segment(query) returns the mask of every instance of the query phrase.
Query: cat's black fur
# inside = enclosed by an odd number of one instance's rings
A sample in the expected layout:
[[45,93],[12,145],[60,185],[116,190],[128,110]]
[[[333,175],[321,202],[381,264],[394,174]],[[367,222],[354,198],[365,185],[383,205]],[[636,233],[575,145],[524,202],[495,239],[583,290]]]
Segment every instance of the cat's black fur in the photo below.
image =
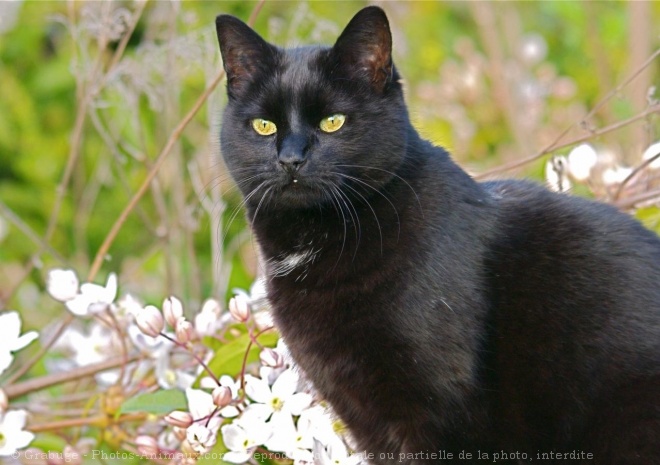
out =
[[[660,464],[660,240],[634,220],[608,206],[516,181],[477,183],[453,163],[445,151],[420,138],[409,121],[398,73],[391,60],[391,37],[387,19],[381,8],[367,7],[355,16],[332,48],[312,47],[281,49],[267,43],[237,18],[225,15],[217,17],[217,30],[227,76],[228,101],[222,126],[221,145],[225,161],[246,199],[247,214],[267,263],[268,293],[278,326],[295,359],[348,426],[361,449],[373,454],[373,463],[447,463],[427,455],[399,456],[405,454],[452,452],[452,463],[491,463],[495,453],[525,453],[536,462],[542,453],[579,451],[593,455],[593,460],[547,460],[543,463]],[[346,114],[345,126],[330,135],[319,130],[320,119],[336,113]],[[259,136],[250,125],[253,118],[265,118],[277,124],[276,134]],[[489,453],[489,460],[476,460],[479,453]]]

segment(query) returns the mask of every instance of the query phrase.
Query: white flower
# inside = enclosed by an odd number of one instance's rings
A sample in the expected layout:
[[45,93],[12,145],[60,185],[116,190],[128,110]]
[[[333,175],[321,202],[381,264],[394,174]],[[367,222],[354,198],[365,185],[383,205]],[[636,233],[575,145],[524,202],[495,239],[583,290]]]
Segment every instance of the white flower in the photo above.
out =
[[194,327],[197,334],[201,336],[209,335],[210,336],[215,335],[222,325],[222,322],[220,318],[221,310],[219,302],[214,299],[209,299],[204,302],[201,310],[194,318]]
[[250,318],[250,312],[249,301],[243,294],[239,294],[231,298],[228,305],[230,313],[236,321],[241,322],[245,322]]
[[200,420],[209,417],[216,409],[213,399],[211,394],[199,389],[187,388],[185,392],[187,400],[188,408],[194,420]]
[[[173,343],[165,338],[160,338],[161,341],[165,341],[165,345],[158,349],[150,355],[156,360],[156,368],[155,370],[159,386],[164,389],[169,389],[176,388],[182,390],[190,388],[197,377],[181,368],[189,361],[190,356],[187,352],[177,351],[172,351]],[[145,339],[153,339],[148,336],[144,336]]]
[[113,303],[117,294],[117,277],[113,272],[109,276],[105,287],[91,283],[82,284],[80,288],[80,293],[66,303],[67,308],[75,315],[80,316],[88,316],[92,314],[100,312],[110,307]]
[[246,419],[242,418],[230,424],[222,426],[221,430],[224,443],[229,450],[222,458],[226,461],[239,464],[243,463],[250,459],[256,447],[267,442],[272,434],[272,430],[271,425],[265,422],[254,419]]
[[318,441],[325,446],[338,439],[339,437],[335,431],[333,418],[329,410],[319,405],[316,405],[306,410],[301,414],[300,419],[305,419],[310,425],[310,432],[314,439]]
[[21,321],[18,312],[11,311],[0,314],[0,374],[6,370],[10,366],[13,361],[13,352],[17,351],[26,346],[38,337],[38,333],[33,330],[20,336],[21,326]]
[[[660,154],[660,141],[654,143],[647,148],[642,155],[642,159],[645,161],[650,159]],[[656,169],[660,168],[660,157],[657,157],[654,161],[650,163],[649,168]]]
[[163,313],[166,321],[170,326],[174,328],[178,319],[183,317],[183,307],[181,302],[177,297],[172,296],[165,299],[163,303]]
[[[220,386],[226,387],[230,389],[232,397],[232,401],[234,401],[238,398],[238,394],[240,387],[240,382],[235,380],[228,375],[224,375],[219,378]],[[235,405],[228,405],[219,411],[220,415],[226,418],[232,418],[238,416],[240,412]]]
[[568,169],[573,178],[579,181],[584,181],[588,179],[592,169],[597,163],[598,159],[598,155],[595,149],[590,144],[581,144],[572,149],[568,156]]
[[313,428],[312,417],[304,411],[298,419],[297,425],[294,425],[293,417],[289,414],[273,415],[271,422],[273,430],[273,434],[269,440],[264,444],[268,450],[279,452],[285,452],[289,458],[299,461],[303,461],[312,463],[314,458],[311,452],[313,445],[313,437],[312,432]]
[[262,420],[267,420],[272,414],[280,412],[283,414],[296,415],[300,415],[310,404],[312,399],[310,394],[306,393],[296,393],[299,379],[297,373],[289,369],[282,372],[273,384],[271,388],[266,380],[257,378],[249,375],[245,375],[245,389],[248,396],[256,402],[247,407],[242,416],[255,416]]
[[[69,327],[58,342],[57,347],[64,349],[72,354],[69,358],[78,366],[83,366],[98,363],[108,359],[108,354],[117,354],[121,353],[121,343],[116,333],[108,328],[99,324],[92,324],[88,334],[75,327]],[[96,374],[97,381],[105,385],[109,385],[114,383],[118,380],[119,370],[110,370]]]
[[162,314],[159,309],[152,305],[148,305],[136,313],[135,319],[136,325],[144,334],[153,338],[158,337],[164,328],[165,322]]
[[603,182],[607,185],[612,185],[621,184],[632,172],[632,168],[619,166],[615,166],[604,171],[603,176]]
[[27,414],[26,410],[11,410],[0,415],[0,456],[9,456],[15,454],[17,450],[26,447],[34,438],[34,434],[28,431],[22,430],[25,426]]
[[202,454],[207,452],[216,444],[218,431],[220,425],[220,421],[217,417],[207,422],[201,422],[190,425],[186,430],[186,438],[195,452]]
[[49,271],[47,278],[47,292],[56,300],[63,302],[65,302],[75,298],[78,293],[79,282],[75,272],[73,270],[55,269]]
[[338,436],[337,438],[325,447],[318,441],[314,441],[314,445],[313,449],[315,458],[318,460],[314,463],[321,465],[356,465],[364,463],[362,454],[350,454],[343,442]]

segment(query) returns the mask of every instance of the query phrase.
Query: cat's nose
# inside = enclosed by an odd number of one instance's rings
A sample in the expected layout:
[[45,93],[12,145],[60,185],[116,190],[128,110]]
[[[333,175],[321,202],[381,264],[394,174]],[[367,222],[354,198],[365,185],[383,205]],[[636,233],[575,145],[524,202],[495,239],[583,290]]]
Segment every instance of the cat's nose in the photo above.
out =
[[298,159],[292,160],[284,160],[280,159],[279,162],[282,167],[291,175],[295,174],[302,166],[306,161],[306,159],[296,160]]
[[290,135],[284,139],[278,155],[278,161],[284,170],[293,175],[300,170],[307,160],[306,154],[307,148],[307,142],[305,138],[297,135]]

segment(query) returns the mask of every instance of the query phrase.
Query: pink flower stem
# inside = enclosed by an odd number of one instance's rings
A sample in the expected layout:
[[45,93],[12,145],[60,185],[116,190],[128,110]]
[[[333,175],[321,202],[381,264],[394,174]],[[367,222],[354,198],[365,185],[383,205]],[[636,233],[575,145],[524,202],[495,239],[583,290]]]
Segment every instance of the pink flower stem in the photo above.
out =
[[161,336],[172,342],[177,346],[189,352],[192,357],[196,360],[215,382],[220,387],[220,382],[218,378],[210,369],[202,359],[196,354],[185,344],[180,343],[180,342],[164,333],[160,333]]

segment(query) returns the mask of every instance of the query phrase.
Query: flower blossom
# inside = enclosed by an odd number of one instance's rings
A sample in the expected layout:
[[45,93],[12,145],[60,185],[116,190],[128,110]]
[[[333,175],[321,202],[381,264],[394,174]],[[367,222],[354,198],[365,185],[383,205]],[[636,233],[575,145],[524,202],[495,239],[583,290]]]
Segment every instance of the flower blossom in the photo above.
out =
[[47,278],[47,291],[56,301],[65,302],[73,299],[78,295],[79,282],[75,272],[73,270],[57,269],[53,269],[49,271]]
[[9,367],[13,361],[13,353],[25,347],[38,337],[38,333],[33,330],[20,336],[21,326],[21,321],[18,312],[11,311],[0,314],[0,375]]
[[17,450],[28,446],[35,437],[33,433],[24,430],[27,414],[26,410],[10,410],[0,415],[0,456],[9,456],[15,454]]
[[73,299],[66,301],[66,306],[75,316],[88,316],[102,311],[112,306],[117,294],[117,278],[116,274],[112,273],[108,277],[107,284],[103,286],[91,283],[85,283],[80,286],[80,291]]
[[289,369],[282,372],[277,378],[271,388],[266,380],[249,375],[245,375],[245,388],[247,395],[256,402],[249,405],[244,412],[242,416],[255,416],[262,420],[266,420],[272,416],[287,415],[300,415],[304,409],[310,405],[312,398],[310,394],[303,392],[297,392],[299,378],[296,372]]
[[221,431],[224,443],[229,450],[223,457],[225,461],[238,464],[243,463],[250,459],[255,450],[258,446],[266,443],[272,435],[272,426],[268,423],[253,417],[251,418],[241,418],[229,424],[222,426]]

